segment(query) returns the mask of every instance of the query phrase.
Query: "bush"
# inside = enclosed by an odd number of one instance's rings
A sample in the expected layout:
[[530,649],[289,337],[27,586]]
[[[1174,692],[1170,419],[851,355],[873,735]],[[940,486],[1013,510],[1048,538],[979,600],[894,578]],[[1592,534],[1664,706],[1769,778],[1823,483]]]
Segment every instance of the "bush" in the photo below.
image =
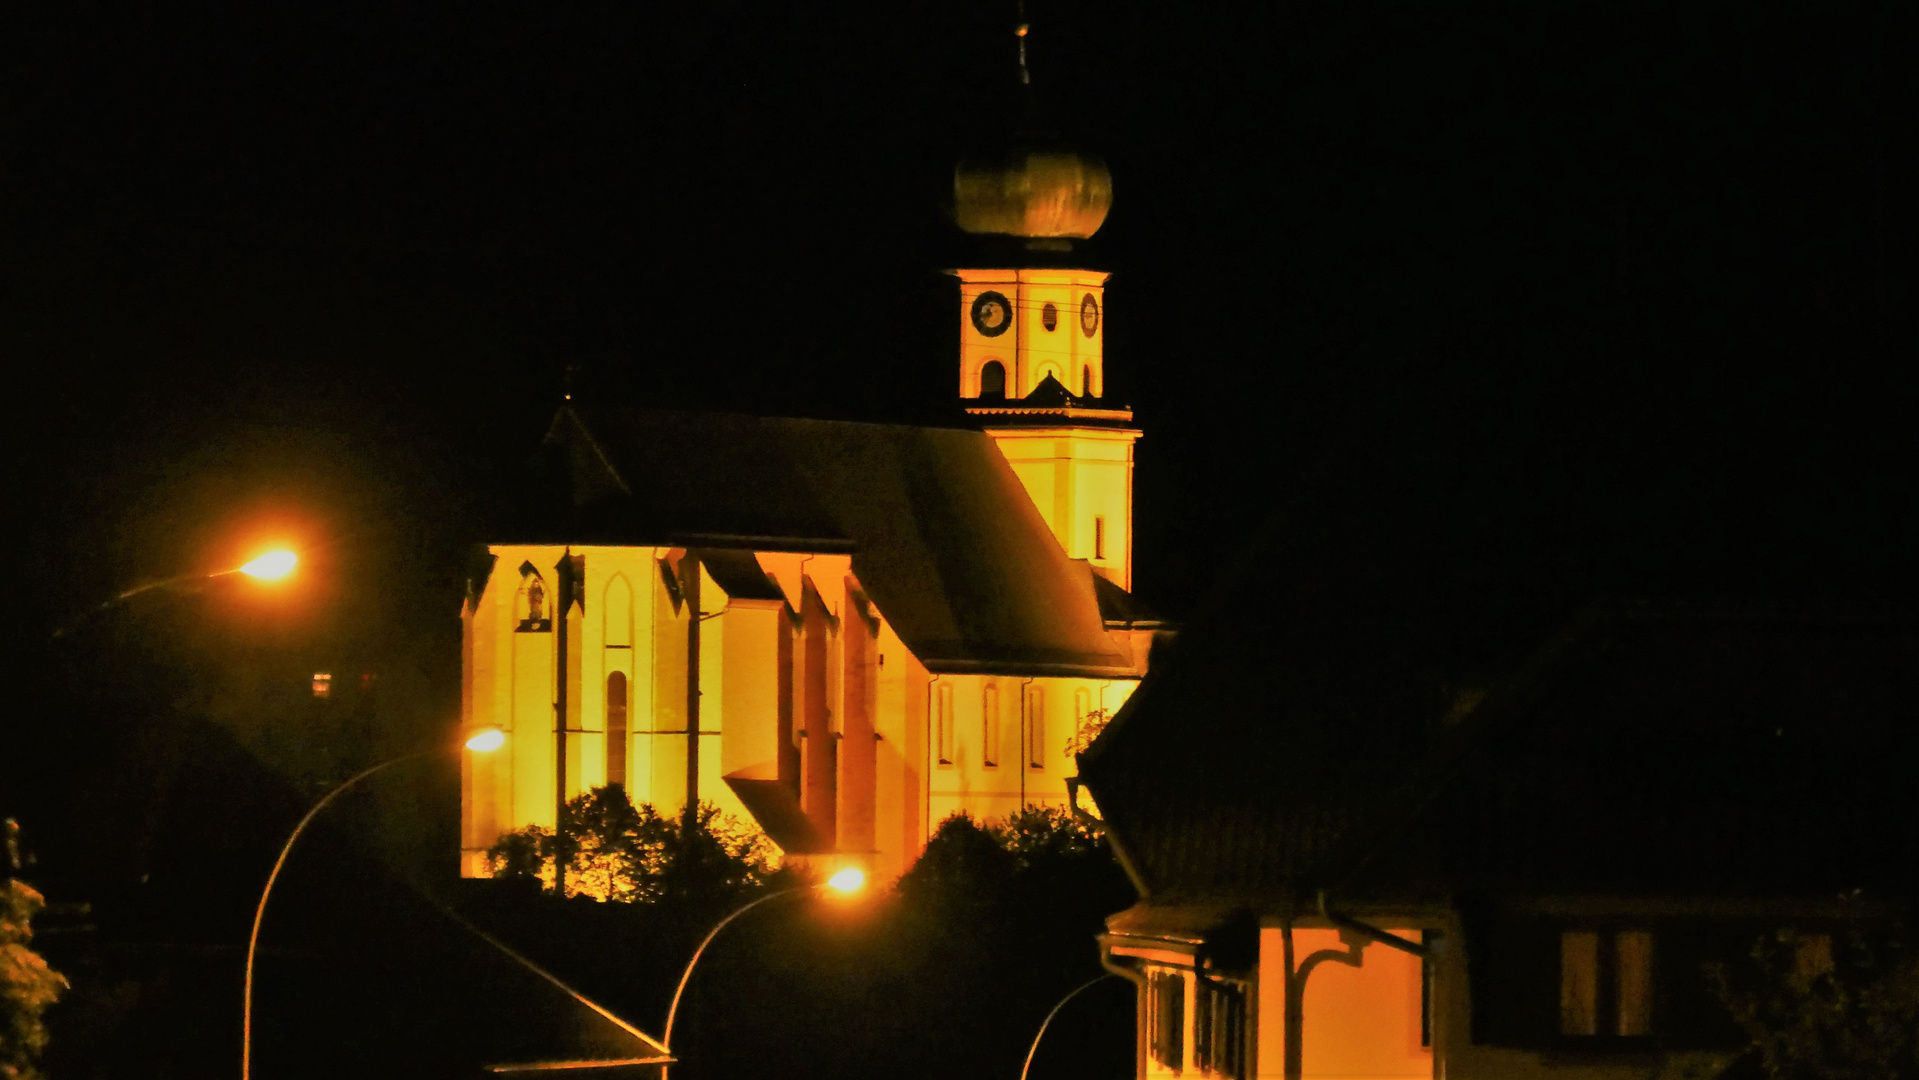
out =
[[621,785],[612,784],[590,790],[569,801],[564,814],[564,845],[547,829],[534,825],[505,834],[487,852],[489,869],[495,878],[537,881],[552,888],[556,854],[563,858],[567,871],[567,895],[622,902],[657,903],[670,899],[724,906],[766,886],[775,877],[771,845],[758,830],[724,814],[711,803],[700,803],[690,831],[678,817],[662,817],[649,802],[633,806]]
[[[65,977],[54,971],[32,947],[31,919],[45,906],[41,894],[23,882],[11,877],[0,880],[0,1076],[15,1080],[36,1080],[42,1075],[34,1064],[49,1040],[43,1015],[69,986]],[[10,820],[5,822],[8,860],[16,870],[19,863],[17,825]]]
[[1761,939],[1752,949],[1750,966],[1735,972],[1720,964],[1707,968],[1712,988],[1747,1034],[1763,1074],[1771,1080],[1912,1080],[1919,1077],[1919,955],[1897,930],[1852,934],[1840,944],[1827,937],[1782,930]]

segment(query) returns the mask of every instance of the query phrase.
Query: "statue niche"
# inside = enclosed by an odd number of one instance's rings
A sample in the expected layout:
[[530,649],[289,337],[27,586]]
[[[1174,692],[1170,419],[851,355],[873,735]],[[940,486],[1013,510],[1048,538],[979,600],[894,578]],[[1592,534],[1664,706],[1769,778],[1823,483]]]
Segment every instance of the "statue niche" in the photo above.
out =
[[521,566],[522,583],[514,601],[518,619],[516,631],[524,633],[539,632],[550,632],[552,628],[547,588],[541,575],[531,563],[527,562]]

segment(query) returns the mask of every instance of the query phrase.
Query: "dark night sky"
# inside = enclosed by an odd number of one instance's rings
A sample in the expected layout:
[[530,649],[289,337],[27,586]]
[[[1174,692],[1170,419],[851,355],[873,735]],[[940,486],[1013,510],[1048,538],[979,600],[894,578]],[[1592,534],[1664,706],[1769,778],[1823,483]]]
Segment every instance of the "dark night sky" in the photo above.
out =
[[[442,731],[456,711],[462,553],[537,496],[527,466],[572,364],[586,401],[951,423],[956,354],[952,232],[942,216],[955,155],[1013,125],[1012,4],[237,3],[15,4],[0,21],[0,353],[12,406],[5,454],[16,573],[8,655],[36,670],[0,724],[0,811],[28,821],[50,894],[94,900],[103,937],[234,941],[273,849],[317,786]],[[1260,3],[1196,12],[1163,2],[1028,0],[1041,118],[1108,158],[1118,194],[1096,254],[1115,274],[1107,297],[1108,388],[1138,410],[1136,587],[1150,604],[1187,616],[1214,596],[1278,620],[1288,612],[1234,590],[1253,580],[1400,633],[1442,682],[1496,674],[1593,595],[1915,599],[1915,439],[1910,29],[1895,3]],[[309,570],[289,593],[152,594],[49,648],[48,628],[135,581],[227,565],[276,528],[309,546]],[[380,673],[383,711],[327,729],[304,684],[319,666]],[[454,785],[445,775],[383,810],[445,871]]]
[[[1182,612],[1271,512],[1303,573],[1446,575],[1459,595],[1537,594],[1535,630],[1591,591],[1910,593],[1912,351],[1906,29],[1889,4],[1263,4],[1192,14],[1164,4],[1032,2],[1041,115],[1111,161],[1119,197],[1097,252],[1111,268],[1109,384],[1140,416],[1138,588],[1149,601]],[[392,570],[397,609],[449,612],[459,543],[482,538],[549,414],[569,362],[588,400],[868,418],[949,419],[955,335],[942,204],[954,154],[1012,124],[1010,5],[195,4],[51,5],[10,14],[0,226],[0,344],[12,376],[14,461],[34,605],[65,612],[141,577],[206,563],[263,515],[286,512]]]

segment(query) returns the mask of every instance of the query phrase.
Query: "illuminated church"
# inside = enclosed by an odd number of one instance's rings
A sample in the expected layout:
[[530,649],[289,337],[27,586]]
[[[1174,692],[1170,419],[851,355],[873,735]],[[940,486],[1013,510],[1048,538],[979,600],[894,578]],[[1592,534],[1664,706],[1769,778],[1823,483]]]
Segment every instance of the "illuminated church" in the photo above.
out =
[[570,534],[490,544],[463,606],[463,724],[502,729],[508,738],[501,753],[467,756],[462,783],[462,873],[487,875],[486,850],[508,829],[554,824],[559,801],[610,782],[668,815],[697,799],[758,825],[787,857],[895,876],[911,864],[940,820],[959,812],[994,820],[1025,806],[1067,804],[1074,739],[1129,698],[1146,669],[1158,624],[1131,600],[1133,414],[1104,399],[1105,278],[1075,248],[1102,225],[1111,201],[1111,178],[1098,160],[1062,149],[1027,147],[988,163],[963,164],[955,173],[956,219],[981,256],[958,270],[958,394],[970,426],[948,428],[562,407],[547,439],[565,457],[575,512]]

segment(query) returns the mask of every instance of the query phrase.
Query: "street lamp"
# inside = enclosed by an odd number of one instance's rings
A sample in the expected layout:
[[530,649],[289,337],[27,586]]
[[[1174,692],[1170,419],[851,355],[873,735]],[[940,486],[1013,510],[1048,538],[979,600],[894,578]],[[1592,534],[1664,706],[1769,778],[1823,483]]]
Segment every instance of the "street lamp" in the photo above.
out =
[[1067,1003],[1084,991],[1108,978],[1120,977],[1110,972],[1101,975],[1075,988],[1053,1006],[1044,1019],[1030,1047],[1021,1071],[1020,1080],[1027,1080],[1027,1076],[1041,1040],[1050,1023]]
[[281,549],[267,552],[259,556],[228,573],[237,572],[262,580],[278,580],[290,574],[297,564],[298,559],[296,554],[288,550]]
[[[757,898],[734,910],[711,929],[696,949],[684,971],[671,1001],[661,1042],[671,1055],[673,1029],[679,1004],[696,966],[705,950],[725,927],[754,908],[778,898],[810,892],[825,891],[850,896],[861,891],[866,883],[866,874],[856,867],[845,867],[832,875],[823,883],[803,885],[775,891]],[[662,1080],[666,1074],[666,1067],[662,1067]]]
[[237,575],[243,575],[262,581],[280,580],[291,574],[299,560],[294,552],[284,549],[275,549],[264,553],[239,566],[212,572],[196,571],[142,584],[123,591],[56,628],[50,636],[59,639],[88,617],[110,609],[138,595],[165,588]]
[[[250,1080],[254,967],[257,944],[267,905],[275,883],[295,844],[306,829],[331,802],[364,779],[398,764],[453,749],[449,747],[434,746],[403,754],[365,769],[331,789],[312,806],[298,823],[285,843],[271,871],[261,894],[249,938],[244,975],[242,1071],[240,1080]],[[463,748],[476,752],[490,752],[504,744],[504,733],[497,728],[482,728],[464,740]]]

